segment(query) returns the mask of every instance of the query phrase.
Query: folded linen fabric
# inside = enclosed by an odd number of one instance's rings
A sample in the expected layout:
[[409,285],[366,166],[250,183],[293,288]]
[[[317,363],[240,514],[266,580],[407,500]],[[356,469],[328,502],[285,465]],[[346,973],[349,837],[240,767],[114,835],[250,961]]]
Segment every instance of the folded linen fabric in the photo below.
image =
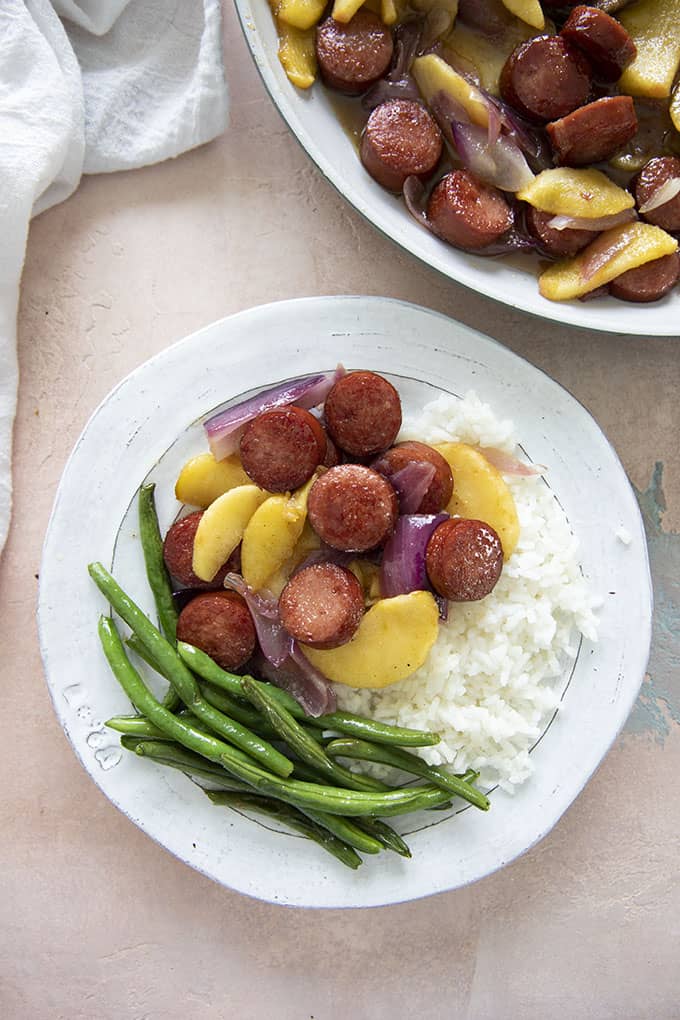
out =
[[5,0],[0,5],[0,354],[0,552],[8,531],[11,502],[11,442],[17,390],[16,321],[19,287],[30,217],[67,198],[77,187],[81,174],[130,169],[170,158],[216,137],[227,126],[228,102],[221,56],[221,11],[217,0]]

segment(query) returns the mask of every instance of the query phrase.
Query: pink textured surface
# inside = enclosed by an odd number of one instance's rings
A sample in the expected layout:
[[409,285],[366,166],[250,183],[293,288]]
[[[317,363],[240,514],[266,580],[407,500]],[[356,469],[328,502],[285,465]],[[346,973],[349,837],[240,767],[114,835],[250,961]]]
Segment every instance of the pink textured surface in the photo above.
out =
[[279,120],[250,61],[232,10],[227,5],[225,33],[233,106],[232,128],[220,141],[165,165],[132,173],[87,179],[73,199],[37,219],[31,229],[20,316],[20,408],[15,437],[15,517],[0,568],[4,733],[0,748],[4,792],[0,806],[0,1014],[8,1020],[175,1020],[192,1014],[207,1020],[229,1017],[333,1020],[407,1017],[492,1020],[527,1016],[640,1020],[678,1017],[680,929],[678,863],[680,736],[674,723],[663,743],[649,735],[624,734],[586,790],[546,840],[515,864],[472,887],[413,904],[361,912],[286,910],[255,902],[218,887],[164,853],[112,807],[83,773],[55,720],[43,680],[33,619],[40,548],[58,479],[69,451],[93,408],[124,374],[172,341],[228,313],[276,298],[329,293],[382,293],[429,305],[494,336],[544,369],[581,399],[608,433],[638,489],[646,488],[655,461],[665,462],[666,530],[680,527],[680,459],[677,442],[680,366],[677,341],[588,334],[550,325],[484,300],[427,270],[370,228],[324,182]]

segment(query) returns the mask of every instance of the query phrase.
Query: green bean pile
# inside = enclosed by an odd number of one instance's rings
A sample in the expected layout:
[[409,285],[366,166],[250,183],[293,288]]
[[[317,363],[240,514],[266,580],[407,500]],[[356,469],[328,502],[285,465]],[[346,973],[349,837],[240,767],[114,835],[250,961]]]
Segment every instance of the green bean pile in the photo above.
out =
[[[307,717],[298,702],[285,691],[251,677],[227,673],[198,648],[176,641],[176,613],[162,551],[152,486],[143,486],[139,495],[140,534],[148,579],[155,601],[161,630],[155,626],[100,562],[88,565],[90,575],[115,612],[132,632],[126,643],[170,683],[163,702],[156,698],[133,664],[113,618],[100,616],[98,635],[113,673],[139,715],[112,717],[106,725],[121,733],[121,743],[128,751],[184,773],[198,783],[209,782],[212,788],[203,790],[214,804],[268,815],[311,840],[353,870],[361,864],[359,853],[376,854],[385,848],[408,858],[411,852],[403,840],[382,818],[425,809],[446,809],[455,795],[484,811],[490,807],[487,797],[475,788],[476,771],[457,776],[431,765],[404,748],[437,744],[438,734],[392,726],[346,712],[334,712],[317,718]],[[423,779],[424,783],[402,787],[389,786],[369,775],[347,769],[336,760],[340,757],[382,763]]]

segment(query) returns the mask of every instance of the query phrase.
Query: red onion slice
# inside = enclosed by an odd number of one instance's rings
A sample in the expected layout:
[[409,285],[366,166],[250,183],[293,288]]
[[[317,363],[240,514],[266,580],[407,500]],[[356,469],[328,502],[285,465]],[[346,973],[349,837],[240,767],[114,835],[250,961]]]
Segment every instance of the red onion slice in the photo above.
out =
[[292,639],[283,627],[279,618],[277,601],[254,592],[240,575],[231,573],[225,577],[224,587],[235,591],[244,598],[251,614],[262,653],[275,668],[281,666],[290,655]]
[[336,709],[336,693],[331,683],[306,657],[297,642],[293,642],[290,661],[294,663],[303,679],[305,685],[300,688],[300,693],[294,695],[304,708],[308,715],[317,716],[332,712]]
[[478,446],[474,448],[484,456],[487,461],[501,473],[512,476],[525,477],[543,474],[548,469],[542,465],[528,464],[519,460],[514,456],[496,448]]
[[601,232],[637,219],[634,207],[615,214],[598,218],[574,217],[563,215],[556,215],[547,223],[548,227],[559,231],[568,229],[583,230],[597,232]]
[[281,666],[275,668],[262,654],[254,658],[254,672],[263,679],[286,691],[297,700],[309,716],[315,717],[334,711],[336,707],[336,698],[334,689],[328,680],[312,666],[293,641],[291,647],[291,656],[287,658]]
[[399,517],[394,532],[384,547],[380,573],[380,588],[383,597],[391,597],[419,590],[430,590],[425,563],[425,554],[428,542],[433,532],[439,524],[448,519],[449,515],[445,513],[434,515],[403,515]]
[[[436,474],[436,469],[432,464],[421,462],[411,462],[388,478],[397,493],[399,500],[399,512],[403,515],[417,514],[419,508],[428,489]],[[374,470],[381,471],[380,462],[372,464]]]
[[246,424],[260,413],[273,407],[295,404],[308,409],[322,403],[335,382],[346,372],[340,364],[334,372],[320,374],[298,378],[264,390],[245,400],[218,413],[206,421],[204,425],[211,451],[216,460],[222,460],[237,450],[241,434]]
[[628,246],[633,236],[630,231],[625,229],[616,232],[616,237],[612,239],[609,232],[602,233],[585,250],[583,262],[580,268],[580,276],[584,282],[591,280],[597,272]]
[[655,190],[651,196],[643,205],[639,207],[639,213],[645,214],[673,200],[680,192],[680,177],[674,177],[667,180]]
[[426,195],[425,188],[421,180],[414,175],[407,178],[404,183],[402,190],[403,197],[408,211],[417,222],[426,229],[433,233],[432,227],[426,213],[424,206]]
[[523,154],[515,142],[507,136],[500,135],[493,144],[489,144],[489,131],[477,126],[454,121],[452,125],[453,136],[456,148],[463,164],[482,180],[505,191],[516,192],[527,186],[533,181],[535,176],[529,167]]

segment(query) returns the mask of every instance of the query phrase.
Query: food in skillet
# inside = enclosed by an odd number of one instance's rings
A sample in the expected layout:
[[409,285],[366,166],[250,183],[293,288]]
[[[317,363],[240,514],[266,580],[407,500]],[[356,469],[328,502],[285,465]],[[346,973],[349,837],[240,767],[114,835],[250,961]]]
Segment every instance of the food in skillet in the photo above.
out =
[[676,0],[601,1],[590,5],[513,0],[339,0],[328,6],[307,0],[272,0],[283,67],[295,85],[306,89],[318,79],[346,105],[353,105],[361,123],[359,156],[367,172],[386,190],[402,195],[409,211],[423,227],[453,246],[482,256],[534,251],[539,258],[539,288],[544,297],[558,301],[609,294],[630,302],[655,302],[675,289],[680,273],[680,85],[676,84],[680,59],[680,3]]
[[[560,654],[572,654],[574,628],[594,636],[591,607],[565,517],[533,468],[516,459],[508,423],[498,421],[472,394],[462,401],[444,396],[424,409],[419,421],[403,422],[400,395],[391,383],[373,372],[339,370],[268,389],[206,422],[212,452],[192,458],[180,471],[175,494],[188,510],[161,536],[155,516],[152,485],[140,489],[140,533],[162,633],[135,606],[101,565],[91,565],[90,574],[133,633],[129,645],[172,683],[162,706],[131,663],[112,620],[102,620],[99,634],[114,672],[141,715],[110,720],[127,748],[211,784],[214,802],[267,811],[318,841],[352,868],[360,862],[355,851],[376,852],[382,847],[409,854],[402,839],[379,818],[440,806],[457,794],[483,810],[490,805],[473,781],[500,781],[508,790],[530,775],[529,749],[558,700],[548,681],[561,673]],[[379,776],[346,770],[336,759],[361,759],[393,770]],[[424,778],[425,786],[393,788],[394,769]],[[323,418],[310,412],[323,403]]]

